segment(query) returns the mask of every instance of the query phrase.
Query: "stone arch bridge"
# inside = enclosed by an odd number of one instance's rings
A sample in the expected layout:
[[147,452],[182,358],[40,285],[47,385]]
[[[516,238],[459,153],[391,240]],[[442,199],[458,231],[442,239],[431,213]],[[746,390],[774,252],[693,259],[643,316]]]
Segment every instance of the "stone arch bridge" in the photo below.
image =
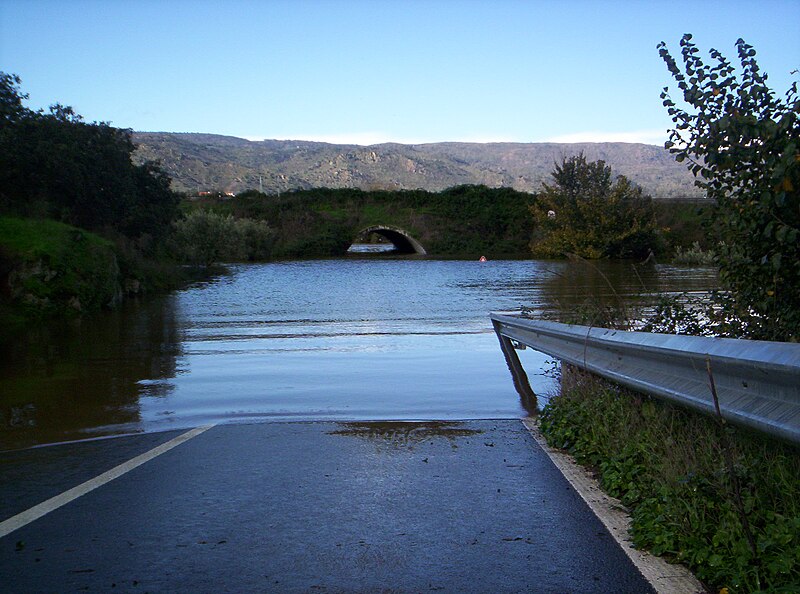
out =
[[364,238],[374,234],[380,235],[394,245],[396,252],[404,254],[410,254],[427,255],[427,252],[420,242],[403,229],[386,225],[373,225],[360,231],[356,239]]
[[480,257],[521,256],[529,254],[532,220],[528,208],[535,196],[508,188],[489,188],[485,186],[459,186],[435,193],[422,190],[386,191],[366,191],[355,189],[315,189],[292,191],[274,197],[253,192],[238,196],[232,200],[217,202],[214,206],[238,216],[266,220],[276,233],[273,254],[275,258],[307,258],[343,256],[354,242],[373,233],[383,236],[394,245],[398,253],[440,256]]

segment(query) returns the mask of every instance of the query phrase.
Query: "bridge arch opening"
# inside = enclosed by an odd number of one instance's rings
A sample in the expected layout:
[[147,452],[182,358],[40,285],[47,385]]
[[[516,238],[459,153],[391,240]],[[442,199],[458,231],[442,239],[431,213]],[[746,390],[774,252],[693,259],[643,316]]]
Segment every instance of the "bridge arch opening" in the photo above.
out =
[[395,253],[406,254],[413,254],[426,255],[427,252],[421,244],[407,232],[399,228],[381,225],[376,225],[364,229],[359,232],[353,244],[366,243],[370,237],[377,236],[384,239],[395,248],[390,250]]

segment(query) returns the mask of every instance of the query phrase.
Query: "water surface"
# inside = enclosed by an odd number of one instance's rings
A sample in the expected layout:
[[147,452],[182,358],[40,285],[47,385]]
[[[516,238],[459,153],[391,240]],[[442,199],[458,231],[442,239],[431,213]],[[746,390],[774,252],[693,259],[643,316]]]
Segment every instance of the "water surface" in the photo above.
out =
[[[0,365],[0,449],[113,434],[188,427],[208,423],[283,420],[443,420],[521,417],[528,413],[516,393],[488,316],[491,311],[516,311],[525,306],[541,316],[579,309],[588,299],[604,302],[675,291],[703,291],[717,285],[714,270],[639,266],[608,262],[590,266],[578,263],[527,261],[468,261],[354,256],[342,259],[230,266],[230,274],[146,302],[128,305],[77,324],[63,324],[33,331],[24,340],[5,346]],[[534,391],[545,394],[553,388],[546,356],[527,350],[522,355]]]

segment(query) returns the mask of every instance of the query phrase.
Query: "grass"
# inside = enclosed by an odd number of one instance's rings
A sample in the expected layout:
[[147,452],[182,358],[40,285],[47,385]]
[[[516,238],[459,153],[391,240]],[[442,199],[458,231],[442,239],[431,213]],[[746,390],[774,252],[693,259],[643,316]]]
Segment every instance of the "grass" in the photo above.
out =
[[712,590],[734,592],[799,592],[800,586],[800,450],[794,446],[723,424],[714,419],[629,391],[594,377],[571,369],[563,372],[561,392],[545,407],[541,417],[541,430],[550,444],[568,451],[580,462],[595,471],[605,491],[621,500],[631,510],[632,534],[635,545],[684,564]]
[[60,253],[64,246],[65,239],[77,233],[84,235],[94,242],[110,247],[110,242],[74,227],[52,220],[45,219],[41,220],[24,219],[12,217],[0,217],[0,241],[6,248],[29,257],[55,256]]
[[120,273],[114,248],[111,242],[89,232],[51,220],[32,220],[0,216],[0,267],[5,285],[3,298],[5,310],[21,307],[26,315],[91,311],[108,304],[118,297]]

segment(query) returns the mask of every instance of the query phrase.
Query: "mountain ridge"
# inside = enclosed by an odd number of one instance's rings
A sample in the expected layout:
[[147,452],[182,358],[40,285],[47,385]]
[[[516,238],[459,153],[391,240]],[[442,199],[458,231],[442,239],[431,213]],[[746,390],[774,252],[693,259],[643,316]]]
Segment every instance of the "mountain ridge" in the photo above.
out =
[[685,166],[677,163],[665,148],[654,145],[616,142],[606,143],[527,143],[497,142],[487,143],[447,142],[408,144],[390,142],[370,145],[336,144],[316,141],[267,139],[258,141],[223,135],[199,133],[133,132],[133,140],[137,147],[134,157],[139,161],[157,161],[172,179],[173,189],[191,194],[203,191],[218,191],[238,193],[247,189],[260,189],[271,194],[295,189],[356,187],[363,189],[421,189],[436,191],[462,184],[481,184],[493,187],[508,187],[527,192],[539,191],[543,182],[549,181],[554,166],[564,158],[583,152],[589,160],[605,160],[615,174],[625,175],[656,199],[702,198],[702,194],[694,185],[694,178]]

